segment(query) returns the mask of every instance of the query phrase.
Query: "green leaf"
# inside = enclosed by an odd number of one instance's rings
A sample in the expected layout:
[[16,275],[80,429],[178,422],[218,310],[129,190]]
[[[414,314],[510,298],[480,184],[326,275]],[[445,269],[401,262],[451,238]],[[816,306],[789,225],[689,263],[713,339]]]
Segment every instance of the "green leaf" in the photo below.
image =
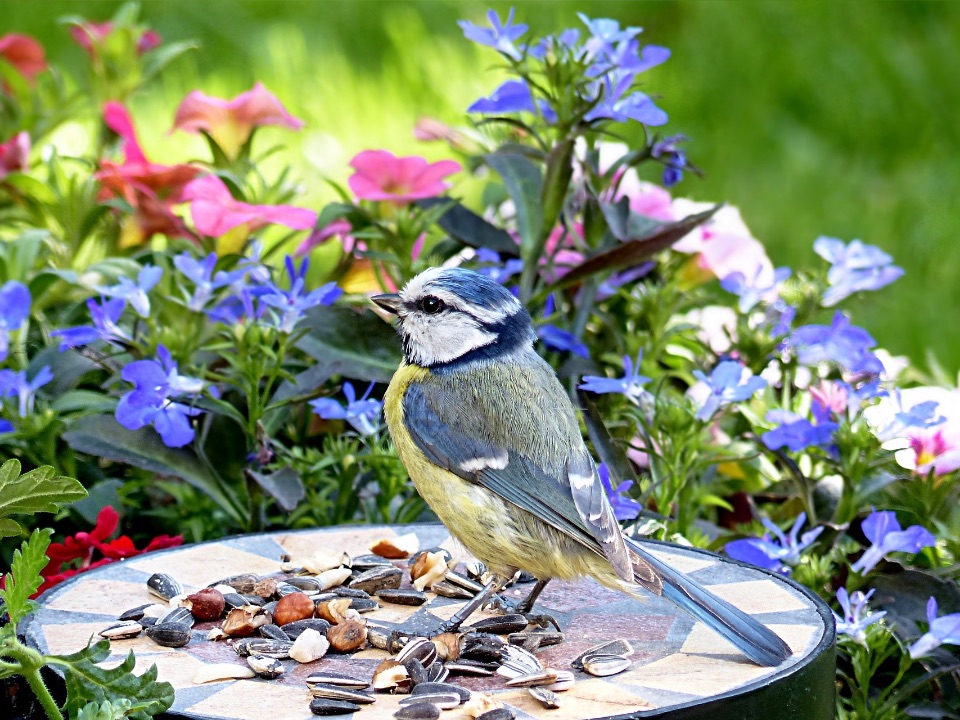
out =
[[117,399],[96,391],[84,390],[72,390],[66,392],[55,399],[51,404],[51,408],[61,414],[79,412],[84,414],[113,412],[117,405]]
[[335,306],[320,306],[310,310],[296,328],[309,331],[295,345],[326,368],[329,374],[339,374],[354,379],[366,381],[387,382],[392,376],[400,362],[402,355],[399,338],[389,324],[371,311],[365,310],[360,314],[350,308]]
[[144,59],[143,80],[145,82],[158,73],[167,65],[180,56],[199,47],[198,43],[191,41],[183,41],[165,44],[146,55]]
[[633,468],[625,452],[615,441],[609,433],[597,408],[585,391],[577,390],[578,397],[582,413],[590,439],[599,458],[607,467],[610,473],[610,479],[613,487],[618,487],[622,481],[635,479]]
[[216,398],[204,396],[190,400],[190,404],[213,413],[219,415],[232,419],[242,427],[246,427],[246,419],[233,405],[226,401]]
[[114,702],[124,699],[131,701],[128,717],[138,720],[146,720],[169,709],[174,701],[174,691],[171,684],[157,681],[157,668],[154,664],[140,676],[132,674],[137,659],[132,650],[119,666],[109,669],[96,665],[110,655],[110,641],[101,640],[72,655],[46,656],[47,663],[62,667],[67,691],[66,714],[70,717],[77,717],[80,711],[90,703]]
[[146,427],[133,431],[125,429],[110,415],[91,415],[77,419],[70,424],[70,429],[63,434],[63,439],[76,451],[87,453],[95,457],[121,462],[156,473],[178,477],[210,496],[215,501],[236,520],[242,520],[236,511],[233,498],[229,497],[216,478],[196,454],[188,449],[167,447],[152,428]]
[[275,499],[281,508],[291,513],[305,496],[305,489],[300,476],[293,468],[285,467],[277,471],[269,474],[258,473],[248,469],[247,474],[266,492]]
[[128,699],[124,698],[112,702],[106,701],[99,703],[93,701],[84,706],[79,712],[77,716],[77,720],[122,720],[128,717],[133,703]]
[[[507,232],[495,226],[459,203],[454,203],[438,218],[437,225],[456,240],[465,245],[476,248],[488,248],[500,254],[516,258],[519,254],[519,248]],[[419,207],[428,208],[449,203],[449,199],[429,198],[415,202]]]
[[636,265],[654,254],[667,248],[714,215],[723,205],[717,205],[709,210],[689,216],[679,221],[658,224],[641,236],[630,239],[609,249],[598,252],[573,269],[546,291],[550,292],[574,284],[596,273],[616,270]]
[[[40,512],[57,512],[60,506],[86,497],[87,492],[76,479],[55,475],[55,470],[49,466],[40,467],[20,476],[20,462],[12,458],[0,466],[0,518],[5,518],[12,514],[32,514]],[[0,525],[0,536],[15,535],[19,532],[8,533],[4,530],[11,528],[9,524]]]
[[0,590],[0,598],[4,603],[11,622],[14,626],[33,610],[36,604],[30,598],[37,590],[42,583],[40,572],[50,563],[46,553],[53,530],[49,529],[35,529],[27,541],[22,544],[20,549],[15,551],[11,563],[11,571],[4,576],[4,588]]
[[350,218],[352,216],[353,222],[361,218],[360,214],[355,206],[345,203],[332,202],[326,205],[319,214],[316,222],[314,228],[318,230],[322,229],[334,222],[338,220]]
[[543,218],[541,198],[543,182],[540,171],[534,163],[521,154],[497,152],[485,155],[483,160],[499,174],[516,208],[517,226],[521,239],[521,255],[526,263],[536,263],[542,230]]
[[[574,139],[568,138],[555,146],[548,155],[542,191],[541,202],[543,213],[543,226],[549,231],[554,227],[561,212],[568,192],[573,170],[572,157],[574,146]],[[545,232],[540,239],[540,245],[534,254],[537,258],[542,253],[543,243],[547,237]]]

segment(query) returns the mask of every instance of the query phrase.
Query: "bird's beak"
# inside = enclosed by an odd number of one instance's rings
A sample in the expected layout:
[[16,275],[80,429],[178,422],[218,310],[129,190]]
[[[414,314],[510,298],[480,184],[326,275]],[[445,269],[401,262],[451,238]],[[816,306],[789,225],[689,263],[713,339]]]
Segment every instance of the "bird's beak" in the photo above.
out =
[[394,315],[399,314],[399,310],[401,302],[400,295],[395,293],[389,293],[371,296],[371,300],[384,310]]

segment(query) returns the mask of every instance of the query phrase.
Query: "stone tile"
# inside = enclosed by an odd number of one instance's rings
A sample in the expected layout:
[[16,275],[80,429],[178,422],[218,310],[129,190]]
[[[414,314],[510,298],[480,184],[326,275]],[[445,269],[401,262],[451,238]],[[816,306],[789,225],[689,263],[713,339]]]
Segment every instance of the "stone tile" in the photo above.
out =
[[147,671],[151,666],[156,665],[158,672],[158,680],[171,683],[175,690],[194,686],[193,675],[206,664],[186,654],[174,653],[148,655],[137,652],[136,664],[134,670],[135,674],[140,675]]
[[351,555],[369,554],[370,545],[383,538],[397,537],[400,533],[385,527],[374,528],[346,528],[340,531],[308,533],[277,534],[272,536],[274,540],[293,556],[308,556],[320,549],[327,551],[344,551]]
[[[95,642],[101,640],[98,634],[106,625],[101,622],[94,623],[77,623],[58,625],[48,625],[43,627],[44,636],[47,646],[47,651],[51,654],[67,654],[76,652],[85,648],[91,639]],[[111,653],[115,655],[120,654],[125,655],[132,649],[141,654],[174,653],[174,649],[158,645],[141,634],[137,638],[111,640]]]
[[549,611],[569,612],[581,610],[587,608],[597,608],[606,606],[612,603],[624,601],[631,597],[624,593],[603,587],[591,580],[583,580],[579,582],[573,582],[553,580],[546,587],[537,602],[537,607],[541,607]]
[[774,669],[758,667],[741,656],[721,656],[717,657],[697,655],[675,654],[615,676],[619,683],[665,690],[703,697],[720,694],[773,673]]
[[581,641],[597,644],[605,639],[634,639],[646,642],[657,642],[665,640],[675,620],[674,616],[662,615],[593,613],[577,615],[564,629],[565,640],[575,643]]
[[188,546],[178,551],[154,556],[149,554],[128,562],[129,566],[148,574],[160,572],[168,574],[192,590],[198,589],[227,576],[246,572],[258,574],[278,573],[280,566],[279,558],[274,560],[233,548],[224,543],[212,543],[195,546]]
[[[711,630],[706,625],[696,622],[679,652],[688,654],[709,655],[731,657],[738,657],[742,655],[734,645]],[[802,655],[822,638],[823,628],[819,626],[771,624],[768,627],[775,632],[790,646],[794,656]]]
[[91,613],[109,613],[115,616],[128,609],[159,600],[150,595],[145,584],[114,580],[85,578],[74,582],[52,601],[45,604],[46,609]]
[[188,714],[235,720],[308,720],[313,717],[309,709],[311,697],[305,685],[297,687],[257,680],[239,680],[190,707],[179,710]]
[[716,561],[697,555],[683,555],[676,553],[668,552],[648,546],[644,546],[645,550],[655,557],[671,567],[682,572],[687,573],[694,572],[716,564]]
[[551,720],[586,720],[652,709],[656,707],[635,695],[621,685],[597,679],[592,679],[576,683],[570,690],[558,694],[561,704],[559,708],[546,710],[542,704],[531,696],[527,689],[495,694],[496,699],[531,715],[539,717],[547,717]]
[[778,585],[773,579],[765,580],[741,581],[730,583],[709,586],[710,592],[729,602],[745,612],[753,614],[809,609],[810,604],[800,596],[784,585]]

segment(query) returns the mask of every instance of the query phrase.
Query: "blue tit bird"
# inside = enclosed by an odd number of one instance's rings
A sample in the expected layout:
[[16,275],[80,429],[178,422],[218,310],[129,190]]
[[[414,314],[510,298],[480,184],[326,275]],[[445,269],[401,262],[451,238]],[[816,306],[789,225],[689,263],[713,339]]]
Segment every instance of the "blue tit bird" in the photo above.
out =
[[753,663],[775,667],[792,654],[789,648],[773,631],[645,551],[640,544],[622,533],[580,431],[575,411],[554,371],[534,350],[535,335],[529,314],[510,292],[490,278],[462,268],[433,268],[414,277],[399,294],[376,295],[372,301],[397,317],[405,357],[386,391],[384,409],[388,427],[400,457],[421,496],[451,533],[493,573],[490,583],[445,624],[443,630],[454,630],[475,610],[485,604],[521,569],[538,578],[532,593],[515,609],[528,613],[540,591],[551,578],[570,580],[588,576],[605,586],[638,596],[639,587],[667,598],[737,646]]

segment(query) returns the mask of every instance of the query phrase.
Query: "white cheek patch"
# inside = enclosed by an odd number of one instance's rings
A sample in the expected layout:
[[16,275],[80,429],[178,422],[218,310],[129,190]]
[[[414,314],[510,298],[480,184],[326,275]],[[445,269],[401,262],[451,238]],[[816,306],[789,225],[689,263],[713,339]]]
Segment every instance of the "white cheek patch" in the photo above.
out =
[[411,339],[409,345],[416,365],[427,366],[452,361],[474,350],[491,344],[497,340],[497,335],[482,329],[469,317],[458,313],[445,313],[431,317],[417,312],[405,318],[403,324],[403,333]]
[[472,458],[459,464],[459,468],[465,472],[478,472],[485,469],[499,470],[506,469],[508,462],[508,455],[506,451],[502,451],[493,457],[486,457]]

